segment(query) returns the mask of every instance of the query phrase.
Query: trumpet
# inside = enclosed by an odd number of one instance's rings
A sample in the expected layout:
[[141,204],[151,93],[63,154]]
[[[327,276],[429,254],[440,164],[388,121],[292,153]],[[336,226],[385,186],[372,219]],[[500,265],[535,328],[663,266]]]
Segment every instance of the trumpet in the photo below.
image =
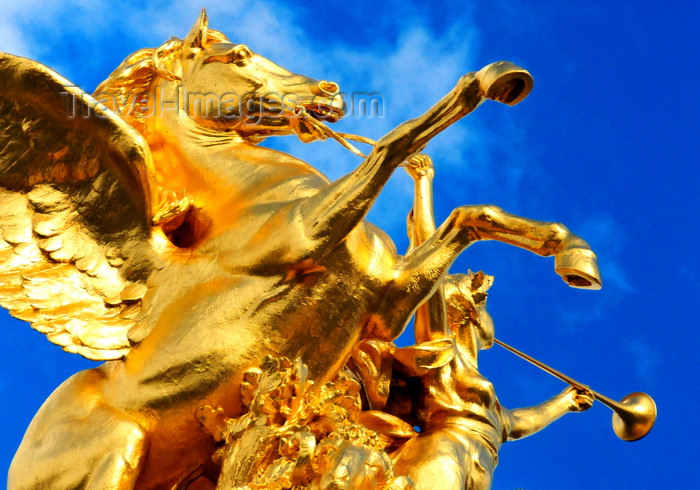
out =
[[494,342],[536,366],[576,388],[590,391],[595,398],[613,410],[612,422],[613,430],[620,439],[627,441],[635,441],[644,437],[652,428],[656,420],[657,412],[655,402],[648,394],[641,392],[630,393],[619,402],[613,400],[591,389],[585,385],[499,340],[494,338]]

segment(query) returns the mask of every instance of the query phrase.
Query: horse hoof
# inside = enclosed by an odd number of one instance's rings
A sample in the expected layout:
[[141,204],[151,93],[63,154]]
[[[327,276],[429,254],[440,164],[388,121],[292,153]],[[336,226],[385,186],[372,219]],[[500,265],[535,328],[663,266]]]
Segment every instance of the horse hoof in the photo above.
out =
[[579,248],[570,248],[563,251],[556,255],[555,260],[555,270],[569,286],[579,288],[596,290],[602,288],[602,280],[595,253],[589,249]]
[[480,70],[477,74],[479,81],[481,90],[486,98],[498,101],[512,106],[520,102],[530,93],[534,82],[532,76],[524,69],[510,62],[504,61],[500,61],[488,65]]

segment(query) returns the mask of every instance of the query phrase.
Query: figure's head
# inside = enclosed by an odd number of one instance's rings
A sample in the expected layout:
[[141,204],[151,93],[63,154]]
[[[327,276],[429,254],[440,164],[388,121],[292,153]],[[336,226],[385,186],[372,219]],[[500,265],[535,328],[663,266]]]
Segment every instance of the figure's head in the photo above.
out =
[[203,11],[185,40],[172,38],[156,49],[143,49],[129,56],[96,90],[94,96],[100,102],[117,111],[129,122],[142,132],[146,129],[148,117],[175,114],[174,100],[178,103],[178,115],[187,116],[203,127],[226,131],[235,131],[248,140],[259,141],[268,136],[296,133],[304,142],[320,138],[318,130],[298,116],[301,109],[315,118],[333,123],[344,115],[344,105],[337,86],[334,82],[320,81],[292,73],[251,51],[247,46],[230,42],[223,33],[208,28],[207,14]]
[[494,333],[494,323],[486,308],[487,291],[492,284],[494,278],[480,271],[476,273],[469,272],[468,274],[459,274],[449,275],[444,282],[444,294],[446,299],[448,322],[453,333],[459,337],[466,335],[471,330],[475,331],[480,349],[488,349],[493,345]]

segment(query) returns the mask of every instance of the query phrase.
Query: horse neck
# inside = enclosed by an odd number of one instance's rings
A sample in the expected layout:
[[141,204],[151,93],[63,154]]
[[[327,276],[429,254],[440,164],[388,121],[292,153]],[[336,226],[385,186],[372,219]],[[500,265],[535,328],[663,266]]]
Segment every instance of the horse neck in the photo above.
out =
[[[258,192],[269,186],[277,185],[282,181],[293,181],[301,177],[316,176],[327,182],[325,177],[308,164],[284,153],[251,144],[235,131],[225,131],[207,128],[195,123],[182,108],[178,110],[162,111],[158,116],[146,119],[143,134],[150,147],[159,179],[160,188],[175,190],[210,187],[213,182],[218,182],[226,186],[233,186],[230,192],[246,194],[249,188],[255,188]],[[166,93],[163,100],[174,100],[175,95]]]

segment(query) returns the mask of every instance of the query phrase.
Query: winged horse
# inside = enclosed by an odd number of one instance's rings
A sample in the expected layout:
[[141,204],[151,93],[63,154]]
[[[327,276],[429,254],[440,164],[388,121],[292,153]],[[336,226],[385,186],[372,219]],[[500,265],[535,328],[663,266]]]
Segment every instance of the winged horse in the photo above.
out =
[[[10,489],[62,488],[123,489],[181,488],[216,480],[218,470],[211,459],[215,445],[193,416],[203,404],[223,408],[228,418],[241,415],[240,385],[244,371],[267,354],[303,359],[317,383],[333,378],[361,339],[396,339],[417,307],[434,292],[455,257],[476,240],[500,240],[545,256],[555,256],[555,269],[571,286],[593,288],[601,287],[595,256],[586,243],[562,225],[515,217],[494,206],[459,206],[425,243],[401,257],[386,234],[363,219],[392,172],[443,130],[476,108],[486,98],[512,105],[525,98],[533,82],[526,71],[503,61],[463,76],[455,87],[428,111],[385,135],[355,170],[333,183],[304,161],[256,144],[268,136],[295,134],[305,142],[325,137],[317,120],[333,122],[344,115],[336,84],[293,74],[208,27],[204,11],[187,37],[133,53],[98,87],[94,99],[42,64],[5,54],[0,57],[0,304],[66,350],[105,363],[72,376],[49,397],[30,425],[8,473]],[[252,94],[248,112],[226,102],[226,94]],[[182,92],[216,95],[194,111]],[[154,109],[149,101],[157,95],[168,103]],[[268,93],[297,101],[283,104]]]

